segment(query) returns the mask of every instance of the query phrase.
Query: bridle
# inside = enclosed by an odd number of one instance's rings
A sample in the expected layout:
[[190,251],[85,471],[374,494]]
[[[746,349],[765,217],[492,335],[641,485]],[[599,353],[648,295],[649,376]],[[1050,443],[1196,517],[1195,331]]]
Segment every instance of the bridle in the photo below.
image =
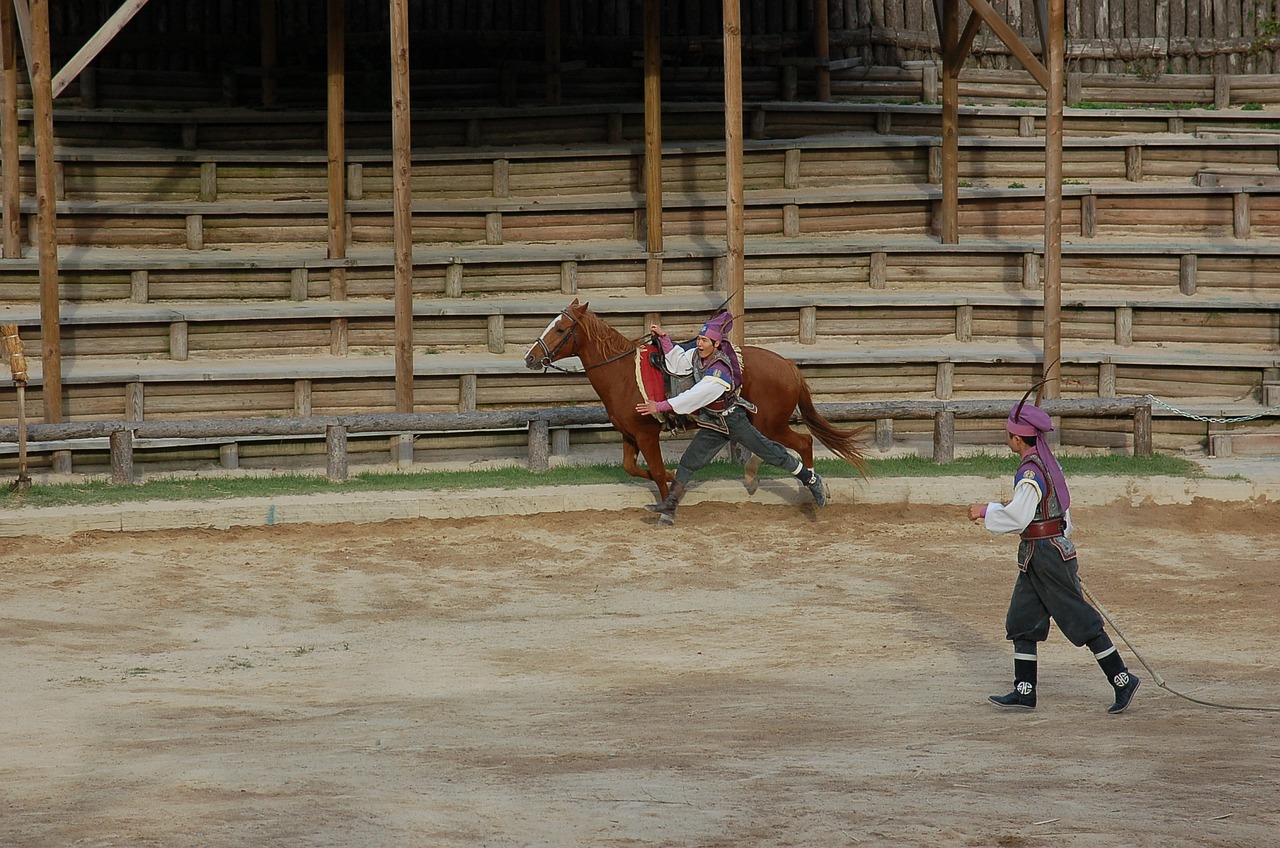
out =
[[648,335],[643,336],[638,340],[632,343],[631,347],[607,359],[583,367],[580,371],[567,369],[558,366],[552,361],[567,342],[577,334],[580,320],[567,310],[562,310],[560,314],[571,321],[570,326],[554,347],[549,347],[541,335],[534,343],[535,348],[540,347],[545,354],[535,361],[544,371],[549,368],[567,374],[583,373],[598,367],[615,362],[630,355],[645,342]]

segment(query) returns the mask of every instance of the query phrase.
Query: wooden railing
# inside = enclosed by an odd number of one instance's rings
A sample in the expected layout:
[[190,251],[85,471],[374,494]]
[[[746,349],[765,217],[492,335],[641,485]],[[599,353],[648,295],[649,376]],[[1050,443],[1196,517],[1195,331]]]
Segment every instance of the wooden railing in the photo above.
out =
[[[380,434],[404,436],[430,432],[459,432],[483,430],[528,430],[528,469],[541,472],[548,469],[553,429],[609,423],[604,407],[586,406],[460,413],[415,413],[365,414],[331,417],[162,421],[109,421],[29,425],[26,429],[27,444],[56,442],[58,450],[66,450],[70,441],[108,439],[110,448],[112,483],[123,484],[135,482],[134,447],[138,440],[229,441],[254,437],[324,438],[328,478],[340,481],[348,478],[347,437],[356,434]],[[875,444],[886,447],[893,442],[893,420],[934,420],[933,461],[945,464],[955,458],[955,419],[1005,419],[1010,409],[1009,401],[888,401],[876,402],[817,404],[818,410],[832,422],[875,422]],[[1047,400],[1040,405],[1054,416],[1132,418],[1134,456],[1152,455],[1152,407],[1148,397]],[[0,427],[0,446],[19,442],[19,427]]]

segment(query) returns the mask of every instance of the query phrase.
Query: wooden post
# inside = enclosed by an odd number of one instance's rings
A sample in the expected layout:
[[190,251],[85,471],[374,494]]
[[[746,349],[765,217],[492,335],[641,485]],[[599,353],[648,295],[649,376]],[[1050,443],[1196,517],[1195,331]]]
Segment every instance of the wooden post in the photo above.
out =
[[203,202],[212,202],[217,200],[217,162],[203,162],[200,166],[199,200]]
[[1243,191],[1238,191],[1232,195],[1233,205],[1233,236],[1237,238],[1246,239],[1251,237],[1250,195]]
[[549,467],[549,422],[545,419],[536,419],[529,422],[528,448],[528,467],[531,472],[546,472]]
[[723,14],[723,35],[725,108],[726,204],[726,250],[729,299],[727,307],[735,319],[731,333],[731,342],[740,348],[743,344],[745,335],[744,257],[745,237],[745,210],[743,166],[741,14],[740,0],[722,0]]
[[954,426],[955,414],[953,410],[945,409],[937,412],[934,417],[933,457],[934,463],[947,463],[954,460]]
[[3,171],[3,258],[18,258],[21,252],[20,174],[19,153],[17,44],[14,11],[11,0],[0,0],[0,137],[0,156],[5,164]]
[[661,258],[653,256],[663,251],[662,147],[661,48],[661,35],[660,20],[661,0],[645,0],[644,13],[644,97],[645,119],[645,159],[644,163],[646,226],[646,249],[650,254],[646,269],[646,294],[661,294]]
[[411,139],[408,28],[408,0],[391,0],[393,215],[395,318],[395,354],[396,408],[397,412],[413,412],[413,365],[412,264],[412,219],[410,173],[410,147]]
[[347,429],[344,425],[330,424],[326,426],[325,434],[327,467],[328,479],[336,481],[346,481],[348,477],[348,448]]
[[1152,408],[1149,401],[1139,405],[1135,411],[1134,420],[1134,456],[1151,457],[1153,448],[1152,441]]
[[941,171],[942,201],[940,219],[936,224],[942,244],[958,244],[958,76],[964,57],[959,48],[959,0],[947,0],[941,20],[941,37],[943,60],[942,87],[942,156]]
[[145,304],[151,297],[151,274],[144,269],[129,272],[129,303],[134,304]]
[[828,0],[813,0],[813,33],[815,56],[819,61],[816,74],[816,99],[822,103],[831,100],[831,81],[829,64],[830,50]]
[[278,90],[276,77],[277,55],[277,0],[261,0],[260,9],[260,33],[262,106],[275,107],[278,101]]
[[1197,254],[1183,254],[1180,259],[1179,280],[1179,290],[1184,295],[1195,295],[1197,287]]
[[890,418],[878,418],[875,422],[875,443],[877,448],[882,452],[886,452],[892,448],[894,443],[893,427],[894,419]]
[[798,342],[803,345],[812,345],[816,343],[817,335],[816,306],[803,306],[799,312],[799,329]]
[[[326,133],[327,161],[327,216],[328,258],[332,260],[345,259],[347,242],[347,167],[345,159],[345,13],[347,0],[328,0],[327,25],[327,110]],[[343,316],[330,319],[330,348],[333,355],[346,355],[348,347],[348,319]],[[329,295],[331,301],[345,301],[347,297],[346,268],[336,265],[329,268]]]
[[1115,309],[1115,321],[1114,340],[1116,345],[1120,347],[1130,347],[1133,343],[1133,308],[1128,306],[1120,306]]
[[177,361],[184,361],[188,358],[189,332],[189,325],[187,321],[175,321],[170,324],[170,340],[169,344],[170,350],[170,359]]
[[471,374],[462,374],[459,379],[459,393],[458,412],[474,412],[477,408],[477,376],[472,372]]
[[112,472],[111,477],[111,483],[119,485],[134,483],[133,440],[133,431],[129,429],[111,431],[109,441]]
[[1046,380],[1039,396],[1043,399],[1057,399],[1061,393],[1061,281],[1062,153],[1064,90],[1063,68],[1065,0],[1048,0],[1049,19],[1046,40],[1046,63],[1049,79],[1046,102],[1045,185],[1045,234],[1043,367]]
[[42,394],[45,423],[60,423],[63,419],[58,255],[57,246],[56,195],[54,168],[52,98],[50,59],[49,0],[33,0],[30,5],[32,54],[30,59],[34,122],[33,137],[36,148],[36,181],[42,349]]
[[546,101],[548,105],[560,105],[562,98],[561,4],[561,0],[545,0],[544,14],[545,28],[545,47]]

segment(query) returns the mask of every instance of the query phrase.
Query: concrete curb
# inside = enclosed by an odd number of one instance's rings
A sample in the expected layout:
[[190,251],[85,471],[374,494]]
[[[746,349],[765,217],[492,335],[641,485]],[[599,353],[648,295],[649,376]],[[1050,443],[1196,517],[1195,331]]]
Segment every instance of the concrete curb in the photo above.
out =
[[[135,532],[180,529],[218,529],[303,524],[344,523],[366,524],[392,520],[445,519],[601,510],[638,509],[654,500],[654,490],[646,483],[453,491],[394,491],[360,494],[358,500],[342,493],[269,498],[250,498],[208,501],[155,501],[92,507],[22,508],[0,512],[0,537],[36,536],[61,538],[88,531]],[[1222,502],[1280,502],[1280,481],[1169,477],[1077,477],[1070,480],[1074,506],[1101,506],[1115,503],[1167,505],[1189,504],[1199,500]],[[1008,498],[1011,480],[976,477],[939,478],[878,478],[866,481],[844,478],[829,480],[833,504],[927,504],[960,508],[971,502]],[[738,481],[709,481],[695,484],[684,501],[688,506],[705,501],[789,505],[811,504],[810,497],[790,480],[766,479],[753,496]]]

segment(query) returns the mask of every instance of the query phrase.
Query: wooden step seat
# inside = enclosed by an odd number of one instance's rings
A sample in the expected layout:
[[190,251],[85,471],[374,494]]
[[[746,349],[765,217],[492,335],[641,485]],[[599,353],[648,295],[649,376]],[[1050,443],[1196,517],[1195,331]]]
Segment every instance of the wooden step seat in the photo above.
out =
[[[54,154],[59,199],[111,202],[324,199],[327,192],[327,157],[322,153],[287,150],[194,150],[61,147]],[[557,197],[642,191],[645,148],[639,143],[421,148],[411,155],[413,191],[419,199]],[[744,184],[748,190],[937,183],[941,181],[941,149],[938,134],[910,136],[847,131],[811,137],[751,140],[744,142]],[[1190,180],[1210,186],[1210,175],[1250,169],[1277,171],[1276,146],[1252,136],[1205,137],[1163,133],[1063,138],[1063,177],[1070,182]],[[973,183],[1044,180],[1044,137],[961,136],[958,178]],[[667,193],[724,193],[723,141],[667,141],[663,153],[663,190]],[[347,194],[351,200],[389,198],[392,192],[390,151],[350,148],[345,155]],[[20,185],[25,196],[35,193],[31,165]],[[35,154],[25,148],[19,158],[30,164]]]
[[[341,269],[347,298],[392,297],[394,257],[390,248],[357,247],[341,260],[325,259],[324,248],[259,246],[232,251],[211,250],[63,247],[59,257],[60,299],[70,303],[120,301],[181,303],[186,302],[305,300],[331,297],[334,267]],[[745,245],[745,279],[748,290],[771,286],[813,295],[864,290],[927,293],[1038,292],[1043,274],[1042,243],[1033,239],[966,239],[948,246],[927,237],[872,237],[748,238]],[[1061,272],[1064,296],[1086,299],[1131,289],[1146,292],[1150,299],[1213,296],[1264,300],[1280,296],[1280,278],[1273,272],[1280,255],[1280,242],[1264,239],[1075,239],[1063,240]],[[539,296],[551,294],[636,294],[646,291],[645,263],[652,256],[635,241],[532,244],[417,246],[413,253],[414,297]],[[672,237],[664,240],[662,279],[665,293],[708,291],[722,286],[723,239]],[[38,260],[30,249],[23,258],[0,260],[0,303],[38,303]]]
[[[58,241],[62,245],[227,249],[268,244],[319,245],[327,241],[327,202],[315,200],[114,203],[70,200],[58,202]],[[1063,187],[1062,232],[1081,237],[1267,238],[1280,236],[1280,193],[1267,186],[1203,187],[1184,183],[1123,183]],[[642,237],[644,197],[634,191],[611,194],[532,198],[417,199],[411,203],[415,243],[482,244],[633,240]],[[855,187],[745,191],[747,237],[927,236],[935,231],[942,190],[929,184],[886,188]],[[959,194],[958,227],[963,238],[1029,238],[1043,233],[1043,190],[1033,187],[962,189]],[[674,238],[712,238],[724,233],[725,205],[722,195],[672,193],[663,197],[664,232]],[[348,202],[349,238],[352,245],[390,245],[393,219],[390,199]],[[25,201],[29,243],[35,227],[35,202]]]
[[[58,110],[54,124],[56,142],[65,146],[242,149],[248,147],[323,151],[327,116],[323,109],[258,109],[238,107],[139,109],[93,109],[69,105]],[[412,125],[414,143],[424,147],[639,142],[644,138],[644,103],[634,100],[553,106],[436,107],[414,111]],[[941,122],[941,105],[934,103],[854,102],[850,98],[821,102],[757,99],[744,103],[744,129],[748,138],[779,138],[856,131],[909,135],[938,135]],[[1135,102],[1132,108],[1087,109],[1067,106],[1063,113],[1064,135],[1101,136],[1159,132],[1196,133],[1245,133],[1274,126],[1280,116],[1278,109],[1153,108]],[[1043,136],[1043,107],[988,103],[959,105],[960,136]],[[662,105],[664,137],[669,140],[723,140],[723,102],[716,93],[701,102],[668,100]],[[344,116],[349,147],[388,147],[390,120],[389,113],[352,111]],[[29,143],[32,109],[20,109],[19,121],[22,138]],[[1044,93],[1037,88],[1030,99],[1041,100]]]
[[[133,303],[69,305],[61,311],[61,340],[65,356],[194,358],[228,356],[240,351],[306,354],[342,349],[352,353],[390,349],[395,345],[395,306],[390,299],[183,304]],[[806,346],[842,338],[853,343],[932,338],[965,342],[1038,335],[1043,312],[1041,296],[1030,293],[905,293],[900,291],[800,293],[755,288],[748,290],[746,322],[753,337],[768,342],[795,341]],[[1170,299],[1151,298],[1138,291],[1121,297],[1114,292],[1104,296],[1062,299],[1062,341],[1108,341],[1122,348],[1170,345],[1203,345],[1212,350],[1273,352],[1280,349],[1280,300],[1216,296]],[[563,294],[510,298],[418,298],[413,303],[415,345],[433,349],[466,349],[503,354],[510,346],[527,347],[568,302]],[[691,333],[725,298],[719,291],[696,294],[616,297],[603,296],[590,301],[597,312],[626,320],[625,335],[640,336],[650,320],[663,320],[673,332]],[[41,310],[32,306],[0,308],[0,322],[17,325],[30,346],[40,339]]]
[[[62,361],[66,406],[81,420],[103,417],[240,417],[290,413],[297,408],[385,411],[394,407],[394,356],[374,351],[364,355],[226,356],[184,360],[68,357]],[[1038,371],[1043,352],[1032,342],[973,341],[962,343],[935,341],[931,344],[901,342],[860,345],[841,342],[810,345],[772,342],[768,346],[800,363],[818,398],[825,401],[903,397],[970,397],[1013,393]],[[1107,397],[1152,393],[1163,397],[1208,396],[1241,398],[1255,395],[1280,365],[1280,351],[1234,353],[1202,346],[1123,348],[1110,343],[1078,342],[1063,346],[1064,395]],[[525,368],[522,347],[512,346],[502,354],[418,350],[414,357],[416,404],[429,410],[588,402],[595,396],[584,376],[532,372]],[[39,404],[41,362],[31,359],[28,404]],[[3,399],[0,417],[11,421],[16,415],[11,395]]]

